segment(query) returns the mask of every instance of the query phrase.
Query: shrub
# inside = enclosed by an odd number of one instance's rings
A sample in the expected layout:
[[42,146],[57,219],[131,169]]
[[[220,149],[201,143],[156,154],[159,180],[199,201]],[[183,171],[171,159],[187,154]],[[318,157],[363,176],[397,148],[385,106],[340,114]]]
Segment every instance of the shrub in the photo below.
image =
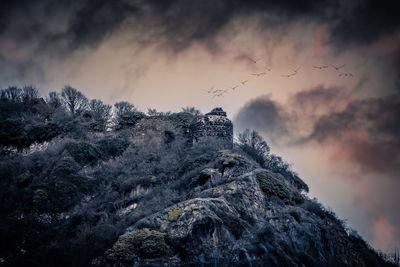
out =
[[280,157],[272,154],[269,154],[265,159],[263,166],[265,168],[273,172],[278,173],[285,177],[288,181],[299,189],[307,192],[310,190],[309,189],[306,183],[300,179],[296,173],[290,169],[290,165],[286,162]]
[[115,129],[118,130],[124,129],[124,128],[133,126],[140,120],[146,116],[144,113],[137,111],[133,104],[123,101],[115,104],[114,105],[114,106],[116,110],[116,116],[114,120],[115,122]]
[[132,260],[134,256],[139,256],[145,258],[155,258],[166,255],[169,247],[165,242],[165,233],[145,228],[143,229],[135,230],[121,235],[111,249],[107,250],[105,254],[106,259],[112,261],[117,262],[121,261],[123,262],[127,262]]
[[149,176],[141,176],[137,177],[132,177],[127,179],[123,181],[120,187],[122,193],[123,192],[129,192],[134,189],[138,186],[143,186],[144,188],[149,187],[152,183],[151,177]]
[[102,155],[98,147],[90,143],[82,141],[80,142],[71,141],[65,145],[65,149],[78,164],[85,165],[91,163],[96,163],[100,158],[101,160]]
[[113,158],[121,155],[127,148],[130,144],[130,143],[127,139],[123,138],[106,137],[96,142],[96,144],[102,156],[102,159],[105,160],[109,159],[111,157]]
[[341,224],[344,222],[340,222],[332,211],[328,210],[321,204],[315,199],[314,200],[306,199],[300,206],[300,207],[312,213],[313,213],[322,219],[328,218],[341,223]]
[[244,132],[240,133],[239,134],[238,138],[239,146],[242,150],[250,156],[258,163],[262,166],[263,166],[266,159],[270,151],[270,148],[263,138],[259,135],[257,131],[251,131],[247,128]]
[[174,113],[168,116],[167,115],[167,119],[171,121],[177,126],[185,130],[189,128],[190,124],[194,117],[194,115],[190,113],[184,112],[180,112],[178,113]]
[[272,173],[268,171],[259,171],[256,175],[258,183],[263,191],[267,196],[271,196],[275,195],[279,197],[281,199],[290,199],[291,195],[289,190],[285,184],[282,177],[278,174]]
[[258,170],[256,173],[256,177],[259,184],[263,192],[269,197],[276,196],[287,202],[295,201],[296,203],[300,197],[300,194],[287,186],[285,182],[283,177],[279,174],[273,173],[269,171],[265,170]]
[[183,162],[181,167],[179,171],[179,174],[183,174],[190,171],[203,166],[211,162],[212,158],[207,155],[192,155],[194,156],[189,155],[188,156]]
[[309,188],[298,176],[295,172],[290,169],[290,165],[286,162],[280,157],[270,153],[270,148],[264,139],[260,136],[258,132],[247,129],[243,132],[239,133],[238,142],[239,147],[248,155],[254,159],[260,166],[273,172],[281,174],[284,178],[297,188],[300,190],[304,190],[308,193]]
[[70,157],[65,157],[56,165],[50,174],[50,176],[42,185],[46,190],[49,197],[49,204],[52,205],[47,207],[41,206],[36,207],[39,209],[53,209],[53,211],[63,211],[76,203],[80,198],[82,196],[90,191],[94,185],[94,181],[78,174],[81,167]]
[[208,169],[204,169],[198,174],[200,175],[195,176],[190,183],[190,187],[202,186],[207,183],[206,182],[210,180],[212,176],[212,172]]

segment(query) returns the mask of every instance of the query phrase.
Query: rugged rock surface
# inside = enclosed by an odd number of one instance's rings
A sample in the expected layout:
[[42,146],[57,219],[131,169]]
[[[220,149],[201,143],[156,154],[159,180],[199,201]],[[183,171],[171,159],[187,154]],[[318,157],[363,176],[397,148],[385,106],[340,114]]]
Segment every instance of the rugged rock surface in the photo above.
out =
[[[358,237],[348,233],[342,223],[332,213],[325,210],[315,202],[310,200],[281,175],[260,168],[253,162],[244,156],[228,150],[224,150],[219,153],[212,166],[205,168],[191,182],[187,200],[172,205],[140,220],[130,227],[104,255],[92,262],[97,265],[149,266],[163,266],[214,265],[233,266],[237,265],[252,266],[382,266],[387,264]],[[157,237],[148,237],[149,241],[141,236],[139,241],[132,242],[121,250],[121,245],[126,243],[127,236],[135,236],[140,231]],[[147,243],[156,244],[160,247],[151,247],[150,251],[154,251],[153,255],[143,253],[142,248]],[[115,254],[124,256],[118,258]]]

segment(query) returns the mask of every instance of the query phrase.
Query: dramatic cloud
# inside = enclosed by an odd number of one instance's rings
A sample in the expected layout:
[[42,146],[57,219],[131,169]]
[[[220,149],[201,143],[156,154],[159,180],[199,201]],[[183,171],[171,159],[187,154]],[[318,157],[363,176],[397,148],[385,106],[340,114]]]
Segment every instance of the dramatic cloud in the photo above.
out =
[[238,129],[253,128],[252,126],[257,125],[257,129],[261,131],[267,135],[271,140],[275,140],[277,138],[288,135],[288,126],[287,124],[288,114],[286,114],[282,106],[275,101],[271,100],[269,96],[262,96],[246,104],[238,114],[235,125]]
[[374,238],[372,242],[374,246],[382,248],[385,251],[389,251],[394,249],[396,244],[395,241],[400,239],[400,229],[391,223],[388,219],[384,217],[381,217],[374,223],[373,228],[373,234]]
[[[399,129],[400,121],[400,17],[397,13],[398,1],[354,0],[291,1],[251,0],[120,0],[116,1],[96,0],[71,1],[67,0],[51,1],[4,0],[0,9],[0,88],[12,85],[36,84],[43,94],[69,84],[79,89],[90,98],[99,98],[110,104],[120,100],[130,101],[143,110],[150,106],[162,110],[179,110],[180,106],[194,105],[206,112],[216,106],[222,106],[231,117],[235,113],[235,131],[250,127],[259,131],[274,145],[278,145],[282,150],[298,148],[303,156],[295,161],[300,162],[308,152],[313,166],[318,164],[318,176],[325,176],[329,169],[344,172],[356,169],[351,175],[341,173],[334,178],[361,175],[372,176],[371,189],[397,180],[400,169]],[[394,202],[398,198],[394,191],[385,195],[387,190],[382,187],[379,194],[381,206],[369,207],[370,218],[379,218],[383,199]],[[222,97],[214,97],[203,90],[212,88],[229,91]],[[371,190],[365,190],[365,180],[357,187],[369,193],[361,194],[366,199],[376,197]],[[385,218],[398,228],[399,222],[386,214]],[[381,221],[376,228],[378,233],[387,226]],[[325,155],[331,156],[323,167],[319,166]],[[299,67],[297,75],[284,77]],[[253,76],[254,72],[267,72],[259,77]],[[339,76],[342,72],[355,74],[352,76]],[[262,59],[256,64],[247,58]],[[339,66],[344,65],[343,69],[337,70],[331,65]],[[312,68],[316,66],[327,65],[324,69]],[[341,203],[339,210],[349,203]]]
[[382,98],[374,99],[359,100],[351,102],[344,111],[332,113],[321,117],[314,126],[314,131],[306,140],[316,140],[321,143],[328,142],[337,142],[341,145],[343,153],[347,159],[358,164],[367,172],[377,172],[381,173],[394,171],[399,173],[400,169],[400,98],[396,94]]
[[[375,247],[385,251],[391,251],[400,244],[398,204],[400,200],[398,195],[400,168],[400,98],[398,94],[391,94],[380,97],[357,98],[348,90],[344,88],[317,86],[315,88],[299,91],[289,96],[287,102],[274,101],[267,95],[252,100],[242,107],[235,119],[236,124],[243,128],[257,129],[269,142],[292,153],[291,158],[295,162],[294,169],[301,167],[298,162],[305,161],[308,166],[302,175],[306,179],[312,179],[311,191],[320,191],[317,196],[329,201],[338,210],[349,209],[341,214],[344,218],[350,218],[350,225],[360,231]],[[331,197],[326,196],[330,191],[334,193]],[[350,199],[341,201],[339,196]],[[280,127],[274,127],[277,120]],[[311,178],[304,174],[315,176]]]
[[333,42],[351,41],[357,43],[368,43],[399,30],[400,19],[396,11],[396,1],[351,1],[353,2],[332,0],[295,2],[291,1],[228,0],[207,0],[195,1],[173,0],[151,0],[147,1],[137,0],[112,1],[100,0],[89,0],[73,2],[65,0],[53,2],[48,0],[38,1],[6,1],[2,3],[0,18],[0,35],[4,36],[2,42],[6,41],[23,49],[34,46],[38,49],[51,48],[58,52],[62,52],[66,49],[75,49],[88,46],[95,46],[115,32],[122,30],[129,32],[136,31],[143,32],[142,41],[149,41],[164,42],[178,51],[187,47],[196,41],[208,42],[212,40],[226,24],[236,18],[243,17],[259,17],[259,30],[300,20],[312,21],[326,25],[331,29]]
[[396,95],[390,95],[385,97],[356,100],[351,100],[344,90],[339,88],[326,88],[319,86],[312,89],[298,92],[291,96],[286,104],[281,104],[266,96],[260,97],[249,102],[240,110],[236,119],[239,128],[254,128],[264,133],[270,140],[285,142],[292,144],[302,144],[315,141],[321,144],[333,144],[340,147],[339,151],[344,159],[360,166],[363,171],[381,173],[400,173],[400,97]]

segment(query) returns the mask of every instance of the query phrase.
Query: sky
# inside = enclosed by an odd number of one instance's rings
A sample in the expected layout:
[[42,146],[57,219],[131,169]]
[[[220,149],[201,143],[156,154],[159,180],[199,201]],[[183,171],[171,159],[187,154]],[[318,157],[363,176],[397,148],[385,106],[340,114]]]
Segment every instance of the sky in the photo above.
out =
[[[400,130],[400,22],[395,1],[353,0],[292,1],[252,0],[126,0],[119,1],[91,0],[74,1],[68,0],[50,1],[4,0],[0,12],[0,88],[34,84],[43,96],[52,91],[60,91],[63,86],[70,85],[80,90],[89,98],[100,99],[109,104],[124,100],[132,103],[144,112],[150,107],[162,111],[180,111],[182,107],[194,106],[205,113],[217,106],[222,107],[233,121],[235,133],[247,128],[257,130],[270,144],[273,152],[284,157],[310,188],[310,195],[332,209],[375,248],[386,252],[400,246]],[[226,90],[220,97],[206,91]]]

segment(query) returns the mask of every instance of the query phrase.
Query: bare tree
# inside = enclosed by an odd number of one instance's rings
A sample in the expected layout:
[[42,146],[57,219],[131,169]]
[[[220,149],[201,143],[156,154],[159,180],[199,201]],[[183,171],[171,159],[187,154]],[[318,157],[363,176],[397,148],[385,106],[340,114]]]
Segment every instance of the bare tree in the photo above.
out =
[[99,119],[104,118],[108,119],[109,118],[111,114],[111,110],[112,106],[110,105],[105,104],[100,100],[92,99],[89,103],[89,109],[95,119]]
[[13,102],[20,102],[21,100],[21,94],[22,90],[19,88],[15,86],[10,86],[7,88],[2,90],[1,94],[2,98],[5,98]]
[[47,102],[52,108],[56,109],[62,105],[62,101],[61,101],[59,93],[52,91],[53,92],[49,92],[49,96],[48,97]]
[[67,108],[71,113],[73,115],[75,115],[85,109],[86,109],[88,103],[88,99],[79,91],[71,86],[67,85],[62,90],[61,96],[63,101]]
[[197,109],[194,107],[185,107],[181,109],[183,110],[181,111],[189,113],[195,116],[199,116],[201,115],[201,111]]
[[266,142],[259,134],[257,131],[246,129],[243,133],[239,133],[238,139],[238,143],[242,150],[251,156],[262,166],[263,166],[268,157],[270,152],[270,148]]
[[94,119],[94,123],[93,125],[95,129],[101,131],[105,131],[106,129],[111,116],[111,112],[112,106],[110,105],[105,104],[100,100],[92,99],[89,103],[89,110],[93,119]]
[[134,105],[128,102],[123,101],[114,104],[115,110],[115,116],[114,120],[116,130],[117,129],[121,129],[128,126],[133,126],[138,121],[142,118],[145,117],[145,114],[141,112],[137,111],[137,110]]
[[38,93],[38,89],[37,89],[32,85],[27,85],[29,86],[24,86],[22,90],[22,101],[25,102],[29,102],[33,100],[38,98],[39,94]]
[[116,116],[118,117],[124,114],[129,112],[133,112],[137,110],[136,109],[134,105],[130,103],[125,101],[121,101],[114,104],[114,106],[116,110]]
[[156,109],[150,108],[148,108],[147,114],[150,116],[155,116],[159,115],[159,113]]

